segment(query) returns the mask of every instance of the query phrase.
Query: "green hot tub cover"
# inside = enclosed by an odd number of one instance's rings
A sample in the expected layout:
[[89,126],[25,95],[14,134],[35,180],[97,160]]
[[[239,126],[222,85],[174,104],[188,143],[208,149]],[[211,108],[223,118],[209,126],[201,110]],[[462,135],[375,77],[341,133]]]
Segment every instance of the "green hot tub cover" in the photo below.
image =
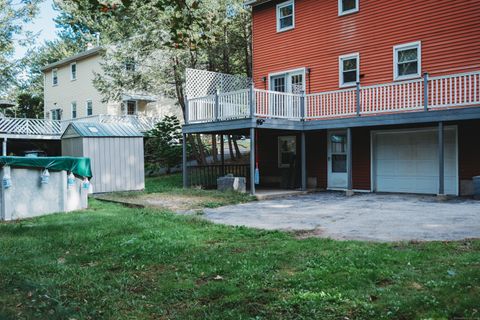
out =
[[56,171],[67,171],[71,172],[77,176],[83,177],[92,178],[90,159],[82,157],[26,157],[2,156],[0,159],[0,166],[20,167],[37,168],[46,169]]

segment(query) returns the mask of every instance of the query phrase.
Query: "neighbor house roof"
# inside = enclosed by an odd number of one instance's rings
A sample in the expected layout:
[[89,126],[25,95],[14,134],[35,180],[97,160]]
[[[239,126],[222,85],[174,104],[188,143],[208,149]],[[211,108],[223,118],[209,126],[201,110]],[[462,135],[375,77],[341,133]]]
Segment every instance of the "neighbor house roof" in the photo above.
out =
[[272,0],[246,0],[244,3],[244,5],[249,6],[253,6],[257,5],[271,1]]
[[95,47],[72,56],[66,58],[61,60],[47,65],[42,68],[41,71],[45,72],[54,68],[69,64],[73,62],[87,58],[98,54],[102,51],[104,50],[104,48],[100,46]]
[[76,121],[69,124],[61,138],[92,137],[143,137],[142,133],[141,133],[131,125],[118,123],[103,123],[81,122]]

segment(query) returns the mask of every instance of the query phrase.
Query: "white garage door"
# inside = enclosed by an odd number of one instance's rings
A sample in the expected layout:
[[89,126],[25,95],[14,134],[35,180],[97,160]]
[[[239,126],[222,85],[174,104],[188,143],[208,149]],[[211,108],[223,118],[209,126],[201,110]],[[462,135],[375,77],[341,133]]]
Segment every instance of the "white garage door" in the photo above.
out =
[[[374,132],[374,176],[375,190],[379,192],[393,192],[412,193],[437,194],[439,189],[438,148],[437,142],[438,138],[436,129],[420,129],[416,131]],[[456,127],[446,127],[445,132],[445,194],[458,195],[457,160]]]

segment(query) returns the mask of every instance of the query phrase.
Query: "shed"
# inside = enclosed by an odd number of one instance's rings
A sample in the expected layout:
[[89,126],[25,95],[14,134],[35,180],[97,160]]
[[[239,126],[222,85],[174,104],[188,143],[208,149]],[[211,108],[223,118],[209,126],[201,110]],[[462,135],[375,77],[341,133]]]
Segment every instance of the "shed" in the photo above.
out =
[[143,190],[145,186],[144,161],[144,152],[143,135],[136,129],[132,126],[125,124],[113,124],[78,122],[73,122],[68,125],[61,138],[62,150],[62,156],[87,157],[91,159],[91,165],[93,176],[91,183],[93,187],[93,193],[99,193]]

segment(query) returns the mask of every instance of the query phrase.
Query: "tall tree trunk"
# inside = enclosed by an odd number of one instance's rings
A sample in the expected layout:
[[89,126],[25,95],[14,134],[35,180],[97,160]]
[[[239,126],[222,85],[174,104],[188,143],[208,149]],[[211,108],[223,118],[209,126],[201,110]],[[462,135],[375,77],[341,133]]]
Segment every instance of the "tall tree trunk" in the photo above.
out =
[[216,134],[212,134],[212,153],[213,161],[214,163],[218,163],[218,155],[217,142],[217,138]]
[[233,143],[236,153],[236,157],[237,159],[241,159],[242,157],[241,152],[239,148],[237,140],[238,138],[239,137],[235,135],[234,137],[233,135]]
[[228,135],[228,142],[229,148],[230,158],[232,161],[235,160],[235,156],[233,150],[232,142],[232,138],[231,135]]

